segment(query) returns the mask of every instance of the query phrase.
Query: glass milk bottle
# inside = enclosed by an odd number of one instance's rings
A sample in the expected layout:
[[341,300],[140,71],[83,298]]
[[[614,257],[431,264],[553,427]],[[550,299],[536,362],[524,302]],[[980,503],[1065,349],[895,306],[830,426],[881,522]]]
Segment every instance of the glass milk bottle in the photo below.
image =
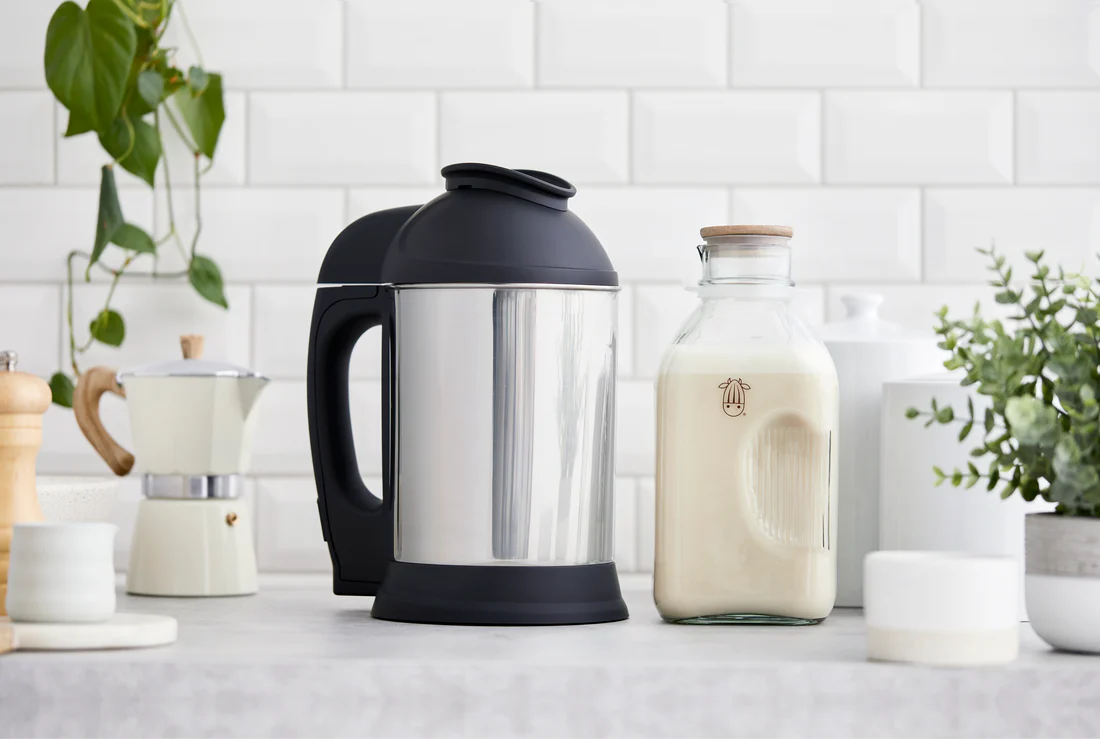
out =
[[829,352],[792,308],[790,228],[781,226],[714,226],[701,229],[705,244],[699,247],[703,272],[697,291],[701,301],[662,360],[657,386],[656,534],[653,595],[662,618],[672,622],[809,624],[821,621],[832,611],[836,591],[836,496],[838,380]]

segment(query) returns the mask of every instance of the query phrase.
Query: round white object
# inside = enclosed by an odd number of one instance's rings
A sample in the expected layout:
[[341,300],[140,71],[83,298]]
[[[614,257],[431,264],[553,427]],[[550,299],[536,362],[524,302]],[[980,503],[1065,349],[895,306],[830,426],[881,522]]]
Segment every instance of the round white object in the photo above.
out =
[[1012,557],[968,555],[955,553],[883,551],[868,554],[864,568],[864,593],[869,659],[946,666],[960,666],[1002,664],[1015,660],[1018,654],[1018,565]]
[[12,623],[16,648],[20,650],[76,650],[134,648],[156,646],[173,643],[177,637],[177,621],[171,617],[147,614],[119,613],[107,621],[95,624]]
[[109,523],[35,523],[15,523],[12,535],[6,604],[8,614],[14,622],[82,623],[107,621],[115,611],[116,601],[113,562],[113,545],[117,527]]
[[119,485],[117,478],[97,477],[58,477],[40,476],[35,480],[39,503],[46,520],[53,522],[109,522],[113,520],[113,514],[118,495]]

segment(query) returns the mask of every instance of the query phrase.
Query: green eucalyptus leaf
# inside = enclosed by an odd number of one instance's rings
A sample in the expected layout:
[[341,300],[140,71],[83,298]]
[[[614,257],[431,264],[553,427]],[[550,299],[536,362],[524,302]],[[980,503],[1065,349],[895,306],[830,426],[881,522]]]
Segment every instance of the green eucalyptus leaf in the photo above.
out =
[[208,258],[196,255],[191,261],[189,272],[189,281],[196,291],[205,299],[224,308],[228,308],[228,303],[224,294],[224,287],[220,270],[214,262]]
[[213,159],[225,116],[221,74],[211,73],[207,75],[207,83],[203,92],[195,97],[183,89],[178,90],[172,97],[185,122],[199,151],[209,159]]
[[957,487],[962,483],[963,479],[963,475],[961,471],[956,469],[952,474],[950,478],[952,486]]
[[917,418],[920,414],[918,409],[914,407],[909,407],[904,414],[907,419],[913,419]]
[[987,491],[992,491],[997,485],[1000,479],[1000,470],[995,465],[990,472],[987,487]]
[[140,119],[128,119],[120,117],[114,121],[109,130],[99,137],[102,147],[127,171],[138,176],[150,186],[154,185],[156,171],[162,152],[159,138],[154,127]]
[[142,229],[129,223],[123,223],[114,233],[111,240],[117,245],[125,249],[136,252],[154,254],[156,253],[156,245],[152,237]]
[[157,72],[151,69],[147,69],[139,74],[137,81],[137,91],[142,100],[149,106],[150,110],[155,109],[160,102],[164,94],[165,85],[163,77]]
[[105,308],[90,323],[90,331],[93,338],[101,343],[115,347],[119,346],[123,343],[125,336],[125,325],[121,315],[114,311]]
[[51,18],[47,31],[44,61],[47,84],[60,102],[98,131],[105,131],[118,113],[124,98],[127,80],[137,45],[137,37],[134,26],[114,0],[89,0],[86,10],[71,2],[62,3]]
[[110,166],[103,166],[101,172],[101,182],[95,239],[86,273],[86,279],[90,278],[91,267],[98,261],[107,245],[124,222],[118,197],[113,171]]
[[971,421],[964,424],[958,436],[958,440],[961,442],[965,440],[970,433],[973,427],[973,422]]
[[74,384],[71,378],[67,375],[61,372],[56,372],[51,377],[49,381],[49,386],[51,390],[53,403],[66,408],[71,408],[73,403],[73,398]]

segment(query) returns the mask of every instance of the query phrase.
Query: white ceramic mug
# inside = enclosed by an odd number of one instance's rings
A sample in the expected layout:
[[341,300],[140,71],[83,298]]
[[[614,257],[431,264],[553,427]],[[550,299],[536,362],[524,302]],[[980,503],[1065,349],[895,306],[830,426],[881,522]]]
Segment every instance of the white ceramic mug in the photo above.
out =
[[113,545],[117,527],[109,523],[48,523],[18,523],[13,526],[6,606],[10,618],[17,622],[83,623],[107,621],[114,614],[116,602],[113,562]]

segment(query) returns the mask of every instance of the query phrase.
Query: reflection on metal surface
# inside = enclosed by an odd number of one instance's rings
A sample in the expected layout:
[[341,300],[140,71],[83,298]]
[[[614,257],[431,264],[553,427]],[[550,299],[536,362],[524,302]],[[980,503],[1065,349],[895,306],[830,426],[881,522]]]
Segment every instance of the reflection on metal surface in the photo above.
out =
[[395,554],[400,561],[448,564],[575,564],[611,561],[612,551],[616,290],[489,287],[397,289],[397,510]]

